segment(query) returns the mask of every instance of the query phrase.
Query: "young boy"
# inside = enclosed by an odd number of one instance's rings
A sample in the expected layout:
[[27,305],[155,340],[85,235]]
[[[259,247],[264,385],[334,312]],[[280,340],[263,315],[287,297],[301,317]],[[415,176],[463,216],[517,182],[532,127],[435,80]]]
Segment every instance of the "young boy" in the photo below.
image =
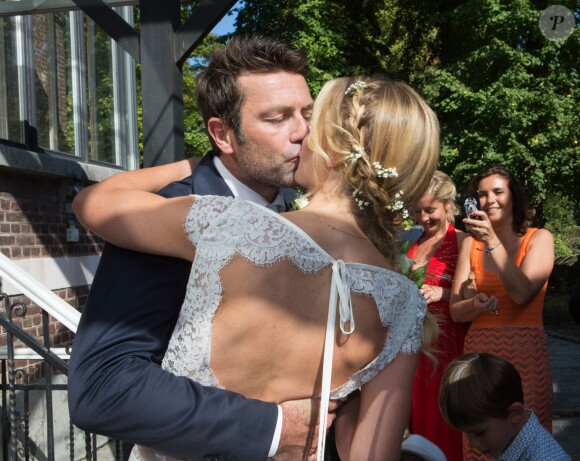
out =
[[542,427],[533,412],[524,408],[521,378],[515,367],[508,362],[493,355],[492,354],[465,354],[452,361],[443,376],[440,387],[439,404],[442,415],[450,426],[464,433],[471,447],[499,461],[570,461],[570,457],[561,448],[551,434]]

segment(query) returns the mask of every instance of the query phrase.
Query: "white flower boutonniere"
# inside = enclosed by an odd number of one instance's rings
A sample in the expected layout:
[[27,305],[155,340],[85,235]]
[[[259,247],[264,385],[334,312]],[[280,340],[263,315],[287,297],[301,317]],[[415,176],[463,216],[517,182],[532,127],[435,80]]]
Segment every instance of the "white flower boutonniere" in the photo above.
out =
[[304,195],[300,195],[292,202],[291,207],[292,205],[292,210],[297,211],[304,208],[308,205],[309,201],[309,199]]

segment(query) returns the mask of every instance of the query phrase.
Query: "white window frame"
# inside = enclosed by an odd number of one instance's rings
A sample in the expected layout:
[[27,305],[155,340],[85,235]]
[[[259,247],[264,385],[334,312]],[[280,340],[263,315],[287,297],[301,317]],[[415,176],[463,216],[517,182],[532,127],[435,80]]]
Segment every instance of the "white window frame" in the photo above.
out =
[[[73,160],[126,169],[137,169],[139,164],[136,83],[136,65],[132,58],[111,39],[111,55],[113,66],[113,104],[114,146],[115,150],[114,164],[98,160],[91,160],[89,151],[87,81],[86,50],[84,40],[84,28],[85,20],[91,21],[81,10],[68,11],[70,26],[71,57],[72,81],[71,89],[73,102],[74,152],[58,152],[53,138],[57,133],[52,133],[49,138],[49,146],[31,146],[31,142],[22,129],[21,142],[25,150],[44,151]],[[31,15],[13,16],[16,28],[16,55],[18,75],[19,108],[20,120],[32,127],[36,127],[36,106],[34,86],[34,46]],[[0,150],[3,150],[2,141],[11,141],[1,136],[7,136],[7,102],[1,94],[0,99]],[[119,6],[114,8],[132,27],[133,24],[133,6]],[[55,85],[51,85],[51,91],[56,91]],[[0,43],[3,50],[3,39]],[[55,117],[50,117],[53,123]],[[56,39],[52,33],[52,40]]]

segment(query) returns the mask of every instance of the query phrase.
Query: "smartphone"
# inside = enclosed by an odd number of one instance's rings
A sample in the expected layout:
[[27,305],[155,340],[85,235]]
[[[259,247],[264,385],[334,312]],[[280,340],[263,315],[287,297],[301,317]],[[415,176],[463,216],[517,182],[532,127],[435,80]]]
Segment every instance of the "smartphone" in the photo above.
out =
[[479,199],[479,192],[475,191],[464,195],[463,200],[463,204],[466,217],[472,219],[476,219],[481,220],[482,218],[478,216],[472,216],[473,211],[481,211]]

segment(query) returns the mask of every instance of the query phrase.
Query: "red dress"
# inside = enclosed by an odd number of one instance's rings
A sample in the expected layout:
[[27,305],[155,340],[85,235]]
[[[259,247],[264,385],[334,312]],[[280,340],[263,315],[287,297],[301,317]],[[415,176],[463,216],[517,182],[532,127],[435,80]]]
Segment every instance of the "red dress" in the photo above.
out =
[[[449,313],[449,302],[442,300],[428,305],[429,311],[437,315],[440,328],[439,336],[433,346],[438,363],[434,367],[429,358],[420,353],[414,384],[411,416],[409,428],[411,433],[421,435],[440,447],[446,456],[448,461],[459,461],[463,460],[462,439],[462,434],[448,426],[439,411],[438,400],[440,381],[445,370],[451,361],[462,354],[464,338],[470,323],[457,323],[452,320]],[[454,227],[450,224],[445,235],[444,240],[429,261],[426,271],[426,283],[430,285],[451,288],[458,256],[458,246],[456,233]],[[408,251],[407,256],[412,259],[417,247],[417,241]]]

